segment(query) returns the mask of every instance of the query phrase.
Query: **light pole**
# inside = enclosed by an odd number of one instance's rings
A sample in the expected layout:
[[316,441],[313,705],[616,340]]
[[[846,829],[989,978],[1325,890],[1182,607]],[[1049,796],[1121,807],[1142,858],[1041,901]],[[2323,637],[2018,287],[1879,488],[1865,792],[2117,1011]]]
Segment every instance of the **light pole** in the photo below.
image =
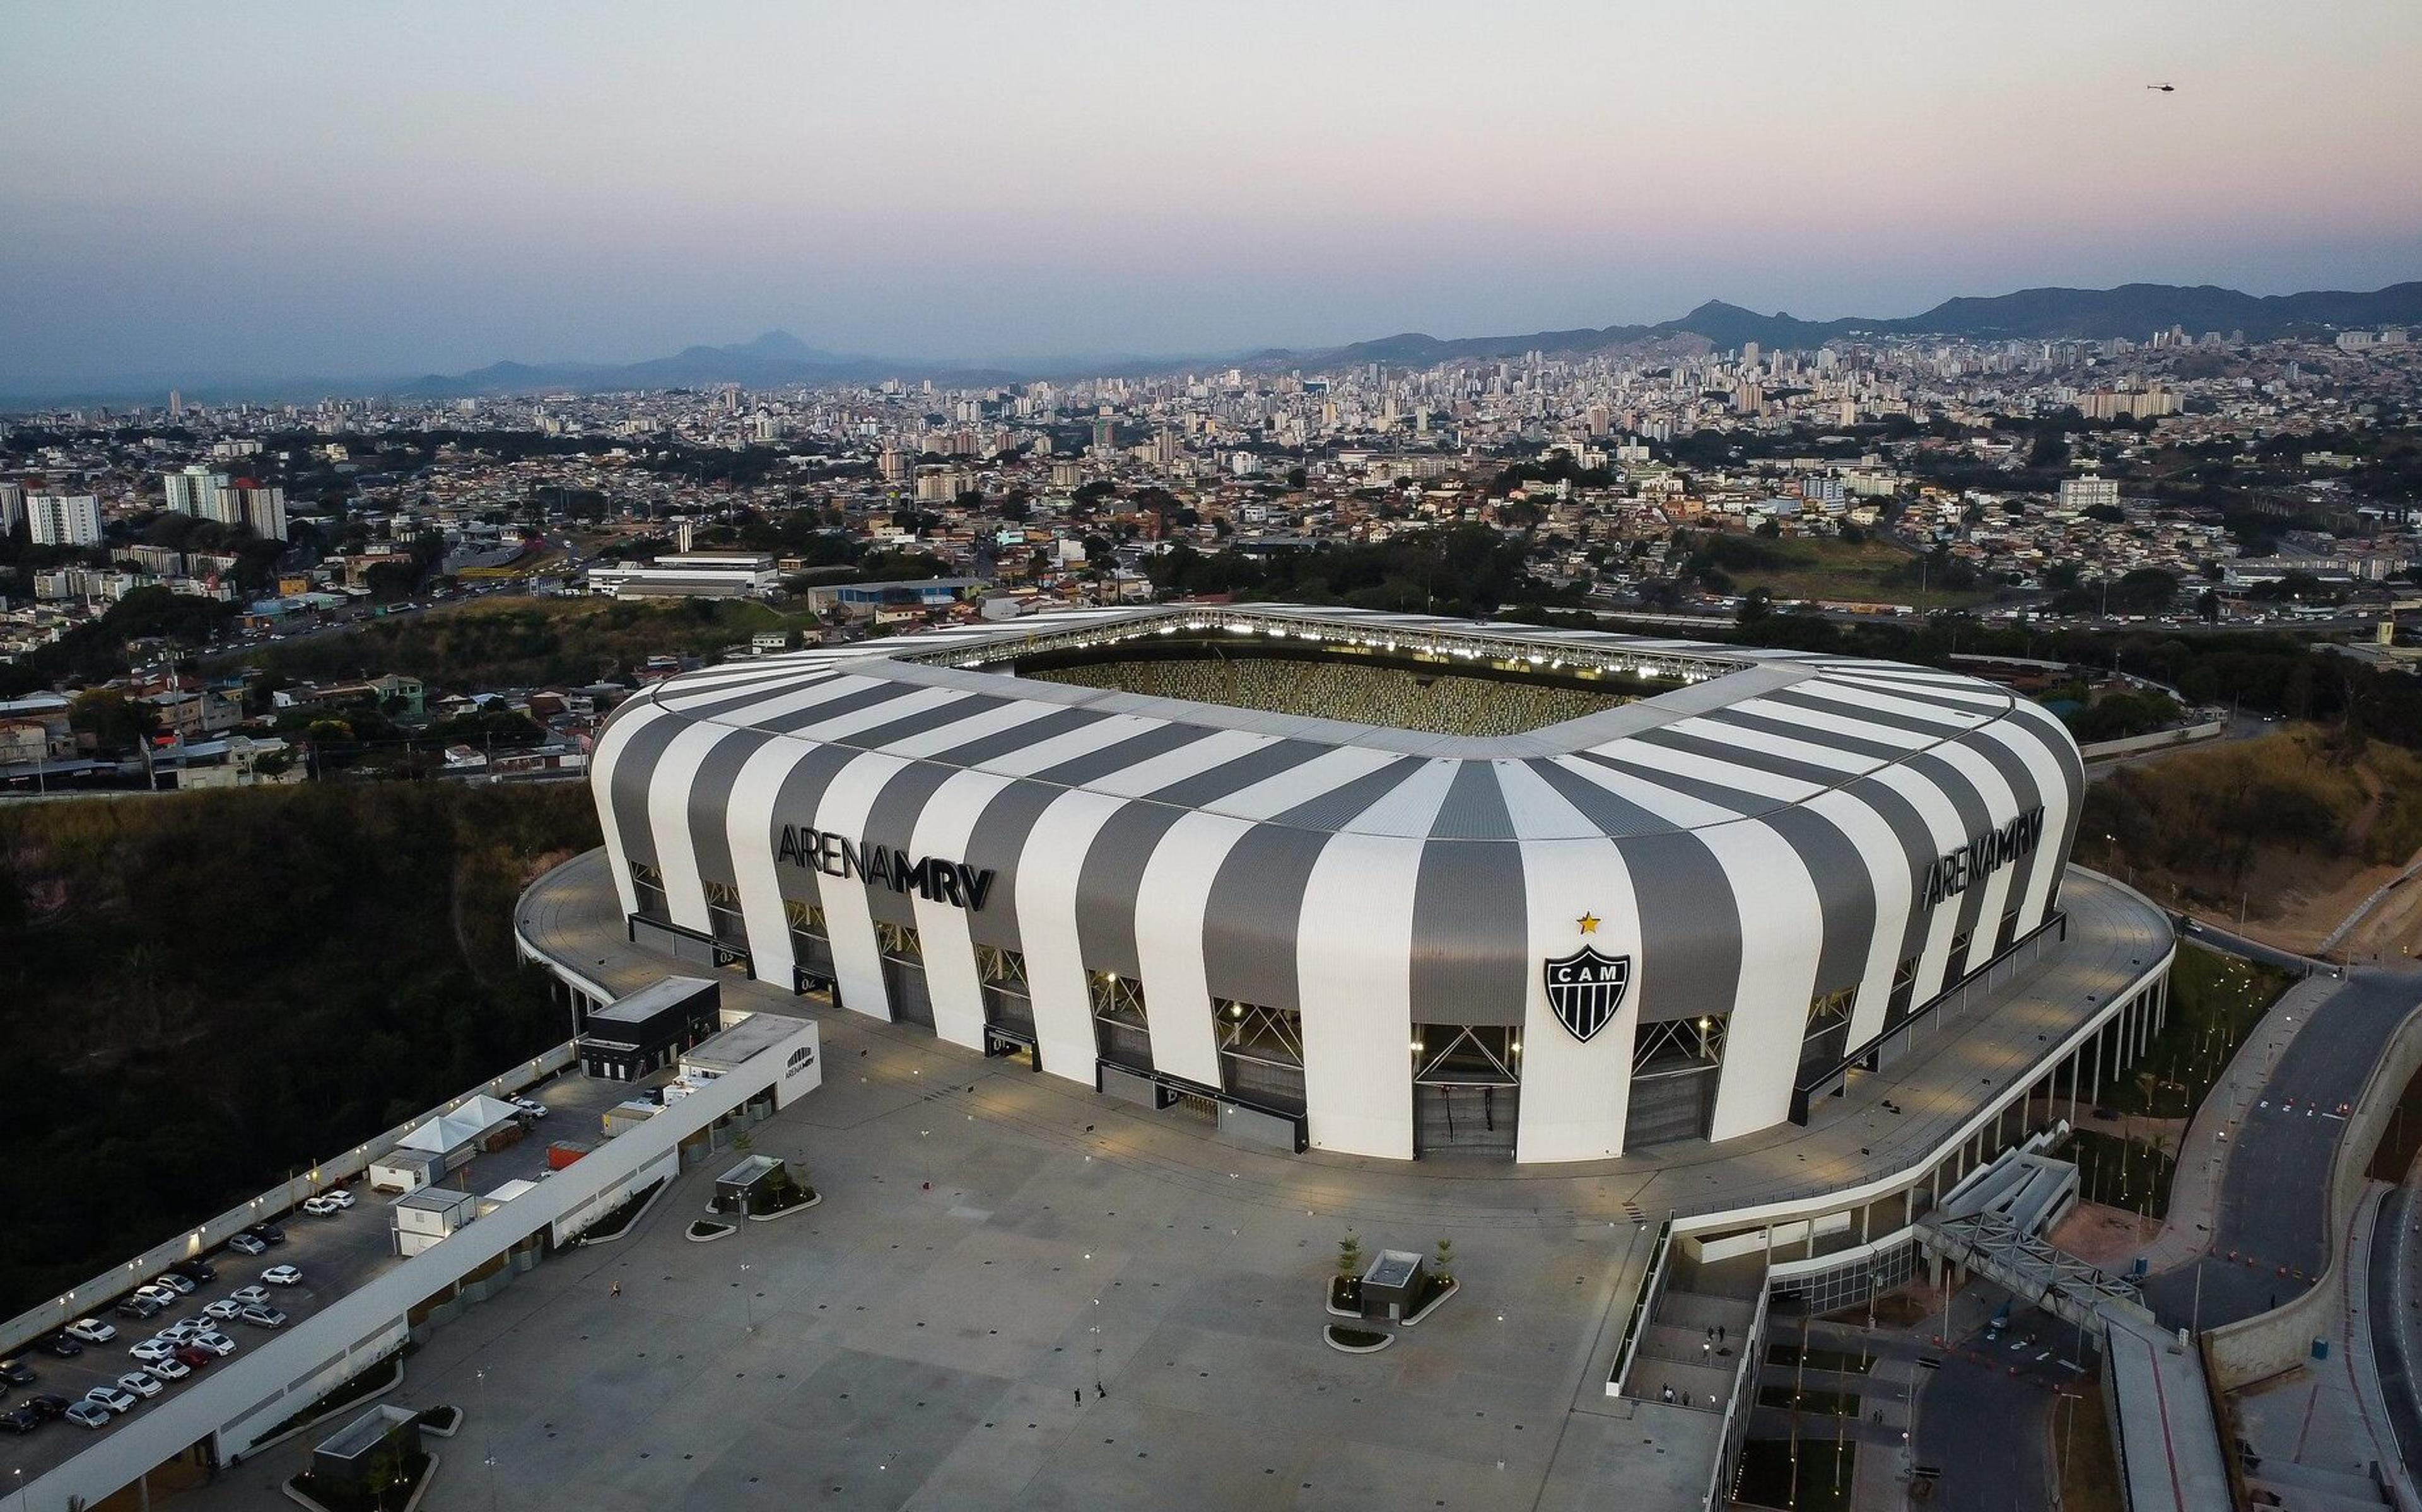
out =
[[495,1474],[497,1462],[494,1453],[494,1426],[491,1396],[485,1387],[485,1372],[483,1368],[475,1371],[475,1380],[479,1385],[483,1423],[483,1464],[490,1497],[491,1512],[496,1512],[497,1497]]
[[752,1268],[749,1262],[742,1262],[739,1266],[741,1289],[744,1293],[744,1305],[747,1333],[754,1333],[753,1304],[753,1295],[749,1289],[748,1274]]

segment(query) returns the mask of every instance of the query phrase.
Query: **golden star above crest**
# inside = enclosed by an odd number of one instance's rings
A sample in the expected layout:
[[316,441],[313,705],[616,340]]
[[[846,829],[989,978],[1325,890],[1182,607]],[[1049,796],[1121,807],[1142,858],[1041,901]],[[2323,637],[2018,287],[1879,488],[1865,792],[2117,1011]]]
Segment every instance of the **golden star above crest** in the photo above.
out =
[[1594,913],[1585,912],[1577,921],[1580,931],[1585,935],[1594,934],[1600,921]]

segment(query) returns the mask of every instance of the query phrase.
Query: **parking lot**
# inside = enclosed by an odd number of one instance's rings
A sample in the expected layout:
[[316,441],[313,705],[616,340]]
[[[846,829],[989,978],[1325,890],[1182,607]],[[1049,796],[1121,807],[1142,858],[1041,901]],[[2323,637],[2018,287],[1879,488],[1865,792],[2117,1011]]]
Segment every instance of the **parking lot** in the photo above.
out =
[[[37,1384],[9,1387],[0,1398],[0,1411],[21,1404],[33,1394],[54,1394],[71,1400],[142,1365],[128,1350],[181,1318],[200,1317],[205,1305],[260,1279],[264,1269],[284,1263],[302,1270],[300,1285],[264,1287],[291,1328],[396,1263],[389,1233],[388,1194],[374,1192],[359,1177],[346,1187],[358,1199],[352,1208],[329,1217],[262,1213],[284,1228],[286,1241],[253,1258],[221,1247],[205,1256],[217,1274],[174,1306],[147,1320],[117,1314],[118,1295],[97,1301],[87,1316],[116,1328],[118,1336],[103,1344],[85,1344],[81,1355],[61,1360],[32,1345],[14,1355],[37,1374]],[[546,1172],[546,1146],[556,1139],[599,1140],[603,1111],[642,1092],[643,1084],[590,1081],[575,1071],[558,1076],[528,1094],[549,1110],[522,1140],[495,1153],[480,1155],[448,1177],[448,1185],[484,1193],[515,1179],[538,1179]],[[0,1473],[30,1479],[90,1447],[106,1432],[55,1418],[24,1436],[0,1436]],[[237,1355],[273,1344],[282,1333],[239,1321],[216,1325],[237,1344]],[[183,1380],[167,1381],[161,1396],[138,1402],[129,1417],[208,1380],[213,1365],[204,1364]]]

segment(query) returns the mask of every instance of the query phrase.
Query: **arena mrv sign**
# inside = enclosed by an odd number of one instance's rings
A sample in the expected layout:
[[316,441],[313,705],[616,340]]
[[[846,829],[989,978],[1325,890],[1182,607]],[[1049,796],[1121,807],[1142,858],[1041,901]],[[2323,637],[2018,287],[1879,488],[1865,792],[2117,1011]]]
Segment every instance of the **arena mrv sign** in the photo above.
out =
[[1998,829],[1980,832],[1962,848],[1946,853],[1930,865],[1919,880],[1919,897],[1923,906],[1929,909],[1944,899],[1957,896],[2010,864],[2034,852],[2040,839],[2044,822],[2044,808],[2037,804]]
[[836,879],[859,878],[868,887],[884,886],[898,894],[913,891],[927,900],[946,903],[972,912],[983,908],[996,877],[995,870],[933,857],[912,858],[904,850],[800,826],[784,825],[777,845],[777,862],[815,869]]

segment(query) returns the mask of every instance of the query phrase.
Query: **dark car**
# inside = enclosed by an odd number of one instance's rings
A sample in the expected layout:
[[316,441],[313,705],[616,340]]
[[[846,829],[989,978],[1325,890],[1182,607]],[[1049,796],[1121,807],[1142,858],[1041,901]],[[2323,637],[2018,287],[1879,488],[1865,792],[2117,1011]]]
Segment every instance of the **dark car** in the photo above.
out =
[[38,1377],[20,1356],[0,1359],[0,1380],[13,1385],[29,1386],[36,1383]]
[[286,1243],[286,1236],[282,1228],[274,1223],[264,1222],[252,1225],[244,1231],[266,1245],[275,1246]]
[[203,1259],[197,1258],[180,1263],[170,1267],[171,1270],[199,1284],[208,1284],[216,1278],[215,1268]]
[[148,1319],[164,1310],[161,1304],[148,1297],[129,1295],[117,1304],[115,1310],[118,1316],[137,1319]]
[[62,1333],[55,1333],[40,1340],[38,1347],[56,1358],[66,1359],[77,1357],[85,1351],[81,1344]]
[[20,1406],[20,1411],[32,1411],[46,1420],[63,1416],[71,1404],[69,1398],[54,1394],[37,1394],[26,1398]]
[[0,1430],[21,1435],[32,1432],[44,1421],[43,1416],[30,1407],[21,1406],[0,1414]]
[[173,1357],[187,1367],[198,1368],[213,1363],[219,1356],[212,1351],[192,1344],[179,1346],[173,1352]]

